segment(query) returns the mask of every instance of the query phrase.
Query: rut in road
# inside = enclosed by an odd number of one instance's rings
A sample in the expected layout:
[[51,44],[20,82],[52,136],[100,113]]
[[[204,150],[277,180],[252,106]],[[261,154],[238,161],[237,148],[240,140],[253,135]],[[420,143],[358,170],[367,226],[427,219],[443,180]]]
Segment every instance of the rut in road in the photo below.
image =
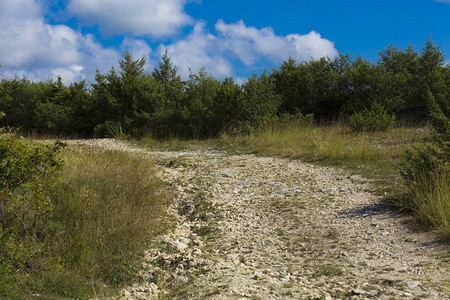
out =
[[226,155],[222,152],[201,150],[178,152],[152,152],[115,140],[71,141],[75,144],[85,144],[102,149],[125,151],[137,155],[148,156],[163,167],[161,176],[175,191],[176,198],[170,211],[176,220],[175,230],[155,241],[156,249],[148,250],[140,281],[124,289],[121,294],[124,299],[140,299],[166,297],[197,299],[395,299],[403,298],[446,299],[450,297],[449,258],[448,246],[437,243],[433,234],[413,232],[404,222],[406,217],[389,211],[374,194],[374,188],[366,179],[335,168],[319,167],[296,160],[239,155]]

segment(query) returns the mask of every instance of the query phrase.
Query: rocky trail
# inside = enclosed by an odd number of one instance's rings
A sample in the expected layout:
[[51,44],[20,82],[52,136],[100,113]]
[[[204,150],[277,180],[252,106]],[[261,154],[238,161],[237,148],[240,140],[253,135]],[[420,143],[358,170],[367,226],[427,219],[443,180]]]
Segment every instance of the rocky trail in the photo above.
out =
[[389,211],[375,195],[373,186],[365,179],[338,169],[316,166],[296,160],[248,155],[228,155],[215,151],[201,150],[178,152],[151,152],[121,141],[105,140],[75,140],[68,143],[85,145],[103,150],[117,150],[148,157],[161,166],[161,178],[173,188],[175,198],[169,212],[174,221],[174,230],[154,242],[154,247],[149,249],[138,281],[121,291],[121,297],[127,299],[149,299],[153,298],[196,299],[450,299],[449,246],[439,244],[431,233],[414,233],[404,222],[406,217]]

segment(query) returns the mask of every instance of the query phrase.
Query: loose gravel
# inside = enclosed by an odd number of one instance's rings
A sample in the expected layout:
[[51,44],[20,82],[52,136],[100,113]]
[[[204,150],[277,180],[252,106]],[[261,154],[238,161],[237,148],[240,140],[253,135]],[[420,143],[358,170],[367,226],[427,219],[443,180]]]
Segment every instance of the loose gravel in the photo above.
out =
[[374,193],[374,187],[366,179],[335,168],[319,167],[297,160],[249,155],[226,155],[221,152],[209,150],[152,152],[127,143],[111,139],[69,140],[70,145],[80,145],[103,151],[108,150],[122,151],[152,159],[161,166],[161,177],[174,191],[174,201],[168,212],[175,224],[173,231],[155,240],[152,248],[147,251],[145,261],[138,281],[122,290],[120,297],[126,299],[176,298],[201,299],[450,299],[449,252],[448,246],[438,243],[434,234],[414,232],[404,223],[408,218],[389,210]]

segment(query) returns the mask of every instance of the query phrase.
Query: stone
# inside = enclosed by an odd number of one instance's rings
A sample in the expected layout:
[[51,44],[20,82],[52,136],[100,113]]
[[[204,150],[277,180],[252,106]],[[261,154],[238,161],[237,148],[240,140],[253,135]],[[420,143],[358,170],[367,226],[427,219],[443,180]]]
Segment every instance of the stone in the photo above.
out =
[[193,255],[201,255],[202,253],[202,251],[201,250],[196,248],[196,250],[195,248],[192,252]]
[[351,291],[351,295],[361,295],[365,293],[366,292],[360,289],[355,289]]
[[419,282],[415,281],[409,281],[407,282],[406,283],[407,287],[412,288],[414,288],[418,286],[419,284]]
[[183,276],[178,276],[176,277],[175,277],[173,281],[175,284],[179,284],[184,282],[187,281],[187,278]]

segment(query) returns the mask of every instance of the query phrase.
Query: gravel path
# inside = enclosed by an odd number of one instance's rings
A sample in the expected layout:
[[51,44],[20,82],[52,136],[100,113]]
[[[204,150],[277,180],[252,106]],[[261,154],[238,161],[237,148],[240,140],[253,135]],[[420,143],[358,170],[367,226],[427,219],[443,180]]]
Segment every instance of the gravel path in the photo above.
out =
[[98,149],[123,151],[152,158],[162,167],[161,177],[175,190],[173,205],[169,211],[176,223],[174,231],[156,240],[154,249],[148,251],[140,279],[137,283],[124,289],[121,294],[125,299],[143,299],[165,297],[196,299],[427,299],[450,299],[449,254],[448,246],[438,244],[432,234],[412,232],[405,224],[405,217],[391,212],[378,201],[373,188],[367,180],[334,168],[319,167],[296,160],[239,155],[231,156],[215,151],[151,152],[119,141],[107,140],[76,140],[68,143],[87,145]]

